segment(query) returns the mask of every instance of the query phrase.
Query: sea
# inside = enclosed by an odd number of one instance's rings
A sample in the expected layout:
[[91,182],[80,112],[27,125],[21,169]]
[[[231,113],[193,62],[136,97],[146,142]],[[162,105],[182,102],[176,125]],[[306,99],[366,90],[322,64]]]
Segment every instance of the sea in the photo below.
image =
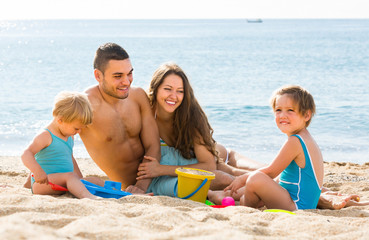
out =
[[[54,96],[62,90],[82,91],[98,82],[94,79],[92,62],[97,48],[107,42],[115,42],[125,48],[129,54],[134,70],[133,86],[147,90],[153,73],[160,64],[171,61],[180,65],[187,74],[194,89],[196,97],[203,108],[214,131],[214,140],[246,156],[264,163],[271,163],[288,137],[277,129],[269,102],[272,92],[283,85],[296,84],[305,88],[314,96],[317,112],[308,129],[320,147],[325,161],[348,162],[362,164],[369,161],[369,19],[263,19],[263,23],[248,23],[246,19],[212,19],[208,20],[34,20],[0,21],[0,156],[20,156],[35,135],[51,121]],[[82,142],[76,135],[74,157],[89,157]]]

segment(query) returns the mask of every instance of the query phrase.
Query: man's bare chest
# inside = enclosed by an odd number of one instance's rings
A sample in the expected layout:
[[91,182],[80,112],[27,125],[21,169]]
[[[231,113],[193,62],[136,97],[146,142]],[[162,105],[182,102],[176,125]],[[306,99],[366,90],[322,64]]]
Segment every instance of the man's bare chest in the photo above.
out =
[[105,109],[105,111],[98,112],[94,114],[93,124],[91,126],[97,133],[107,141],[123,141],[127,139],[139,137],[141,131],[142,121],[141,113],[139,108],[134,106],[130,106],[129,108],[119,109]]

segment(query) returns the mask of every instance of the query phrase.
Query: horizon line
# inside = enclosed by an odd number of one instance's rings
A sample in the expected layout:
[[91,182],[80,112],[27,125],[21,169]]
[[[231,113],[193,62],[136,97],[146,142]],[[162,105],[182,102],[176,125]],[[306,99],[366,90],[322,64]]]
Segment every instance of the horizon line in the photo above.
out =
[[236,17],[238,18],[30,18],[8,19],[0,19],[0,21],[13,21],[44,20],[249,20],[247,19],[252,20],[258,19],[265,20],[369,20],[369,17],[362,18],[360,17],[336,17],[332,18],[320,17],[301,17],[297,18],[295,17],[277,18],[273,17],[263,18],[259,17],[241,18]]

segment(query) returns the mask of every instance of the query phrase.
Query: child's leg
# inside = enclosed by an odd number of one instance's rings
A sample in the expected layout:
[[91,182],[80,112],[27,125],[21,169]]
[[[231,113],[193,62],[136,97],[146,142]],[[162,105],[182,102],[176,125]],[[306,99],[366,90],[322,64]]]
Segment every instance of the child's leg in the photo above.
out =
[[32,187],[32,190],[33,194],[46,195],[61,195],[65,193],[64,191],[56,191],[51,188],[51,185],[47,184],[40,184],[35,182]]
[[[34,182],[31,186],[31,178],[29,178],[30,183],[29,183],[32,189],[33,194],[48,195],[60,195],[65,193],[65,191],[59,191],[53,190],[50,184],[42,184]],[[61,178],[53,175],[59,175],[59,173],[56,174],[49,174],[48,177],[48,181],[52,182],[52,183],[60,185],[64,187],[67,185],[61,181],[54,181],[58,178]]]
[[356,206],[367,206],[369,205],[369,201],[358,202],[358,201],[353,200],[349,200],[345,206],[345,207]]
[[[80,180],[80,178],[73,172],[68,172],[66,173],[59,173],[49,174],[48,177],[49,182],[68,188],[69,192],[78,198],[86,198],[95,199],[99,198],[91,194]],[[60,191],[56,191],[51,188],[51,185],[47,184],[42,184],[34,183],[33,186],[33,191],[35,194],[50,195],[59,195],[64,193],[66,192]]]
[[283,209],[292,211],[297,209],[287,190],[282,187],[271,178],[267,175],[260,171],[256,171],[248,177],[246,182],[245,193],[244,197],[241,202],[241,204],[251,207],[255,208],[260,207],[260,201],[264,202],[265,206],[268,208]]
[[85,186],[80,180],[80,177],[78,176],[73,172],[68,172],[70,173],[63,173],[63,177],[65,178],[66,185],[70,193],[74,195],[76,197],[80,199],[83,198],[95,199],[99,199],[100,198],[90,193]]
[[355,194],[341,194],[337,192],[328,191],[328,189],[323,188],[322,193],[319,200],[317,208],[326,209],[338,210],[344,208],[344,207],[355,206],[362,206],[369,205],[369,202],[359,202],[359,196]]

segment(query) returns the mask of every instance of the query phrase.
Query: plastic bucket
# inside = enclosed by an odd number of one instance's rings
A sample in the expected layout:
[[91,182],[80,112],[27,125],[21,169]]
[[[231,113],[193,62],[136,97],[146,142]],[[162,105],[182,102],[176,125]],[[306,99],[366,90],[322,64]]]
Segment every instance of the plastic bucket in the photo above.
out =
[[[178,176],[178,197],[183,199],[187,199],[199,202],[205,203],[207,196],[208,191],[210,186],[211,180],[215,178],[215,174],[211,172],[199,169],[189,168],[178,168],[174,171]],[[175,185],[174,192],[177,197],[177,190]]]

